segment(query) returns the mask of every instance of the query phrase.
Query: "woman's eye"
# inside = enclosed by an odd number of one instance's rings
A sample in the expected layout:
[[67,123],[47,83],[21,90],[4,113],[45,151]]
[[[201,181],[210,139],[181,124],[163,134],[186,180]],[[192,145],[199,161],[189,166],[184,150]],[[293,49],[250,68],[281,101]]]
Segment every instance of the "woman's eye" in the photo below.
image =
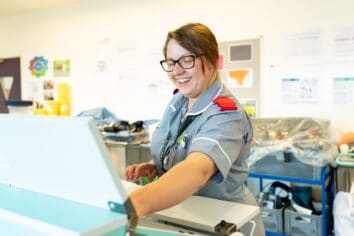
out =
[[174,65],[174,61],[170,60],[166,61],[166,64],[169,66],[173,66]]
[[183,60],[183,62],[188,62],[186,63],[193,61],[193,58],[191,57],[184,57]]

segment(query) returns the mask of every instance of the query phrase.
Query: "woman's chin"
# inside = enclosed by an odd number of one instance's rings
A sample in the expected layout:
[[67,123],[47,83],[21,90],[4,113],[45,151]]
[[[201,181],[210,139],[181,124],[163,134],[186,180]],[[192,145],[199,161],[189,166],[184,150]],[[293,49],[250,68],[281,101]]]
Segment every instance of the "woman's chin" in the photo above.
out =
[[179,91],[182,95],[186,97],[190,97],[191,96],[191,92],[186,90],[180,89]]

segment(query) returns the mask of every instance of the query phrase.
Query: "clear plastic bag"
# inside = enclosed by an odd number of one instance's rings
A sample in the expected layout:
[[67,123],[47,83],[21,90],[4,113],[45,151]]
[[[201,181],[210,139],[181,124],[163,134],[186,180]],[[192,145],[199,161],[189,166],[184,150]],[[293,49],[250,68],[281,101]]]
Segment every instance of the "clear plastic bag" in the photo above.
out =
[[277,155],[280,153],[290,153],[300,161],[313,166],[323,166],[328,163],[334,161],[338,151],[334,141],[334,135],[333,128],[328,120],[311,118],[295,117],[290,117],[286,118],[258,118],[252,120],[254,135],[251,150],[251,154],[248,163],[250,165],[270,154]]

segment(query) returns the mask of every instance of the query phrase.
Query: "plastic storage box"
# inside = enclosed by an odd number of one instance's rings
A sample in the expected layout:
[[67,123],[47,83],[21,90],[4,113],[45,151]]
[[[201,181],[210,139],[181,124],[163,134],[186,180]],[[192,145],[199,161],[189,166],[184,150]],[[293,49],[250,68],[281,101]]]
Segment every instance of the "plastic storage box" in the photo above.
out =
[[[291,208],[286,208],[284,214],[285,229],[285,233],[286,235],[297,236],[318,236],[322,235],[322,214],[320,215],[308,215],[300,213],[295,211]],[[327,209],[327,216],[329,215],[328,212],[328,206]]]
[[283,233],[284,231],[284,210],[283,208],[279,209],[261,208],[261,214],[266,231],[269,231],[279,233]]

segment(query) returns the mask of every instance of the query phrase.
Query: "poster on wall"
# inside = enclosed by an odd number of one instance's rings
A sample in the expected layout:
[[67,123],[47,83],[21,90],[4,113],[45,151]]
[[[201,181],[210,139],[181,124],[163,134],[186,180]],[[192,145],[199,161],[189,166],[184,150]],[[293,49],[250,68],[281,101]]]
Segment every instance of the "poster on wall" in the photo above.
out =
[[349,26],[351,27],[344,27],[337,29],[335,33],[334,32],[333,43],[333,50],[335,55],[338,56],[354,56],[354,26]]
[[55,84],[53,80],[47,79],[49,80],[44,80],[43,87],[43,92],[44,100],[54,100],[55,92]]
[[37,78],[41,77],[45,75],[47,70],[48,70],[48,60],[46,59],[42,56],[36,56],[32,58],[29,63],[29,69],[31,73],[31,75],[36,77]]
[[66,77],[70,76],[70,69],[71,71],[70,64],[71,64],[69,59],[65,59],[67,60],[53,60],[53,76],[56,77]]
[[323,54],[323,36],[321,31],[317,30],[311,31],[299,32],[290,34],[284,36],[284,43],[283,48],[284,52],[284,57],[288,59],[296,57],[300,57],[319,56]]
[[252,69],[250,68],[247,68],[243,69],[236,69],[228,70],[227,75],[227,83],[230,88],[251,88],[252,86]]
[[334,99],[334,103],[337,104],[343,104],[341,105],[349,104],[353,104],[354,102],[354,77],[336,77],[338,78],[333,78],[333,85]]
[[318,103],[318,79],[314,77],[309,77],[303,76],[305,77],[289,77],[281,79],[281,100],[283,104],[313,104]]
[[260,71],[261,51],[261,43],[262,37],[259,38],[218,42],[218,45],[220,54],[218,62],[218,76],[224,84],[234,92],[239,100],[248,101],[247,106],[251,112],[249,113],[260,116],[260,108],[261,104],[260,93],[260,89],[261,75]]

